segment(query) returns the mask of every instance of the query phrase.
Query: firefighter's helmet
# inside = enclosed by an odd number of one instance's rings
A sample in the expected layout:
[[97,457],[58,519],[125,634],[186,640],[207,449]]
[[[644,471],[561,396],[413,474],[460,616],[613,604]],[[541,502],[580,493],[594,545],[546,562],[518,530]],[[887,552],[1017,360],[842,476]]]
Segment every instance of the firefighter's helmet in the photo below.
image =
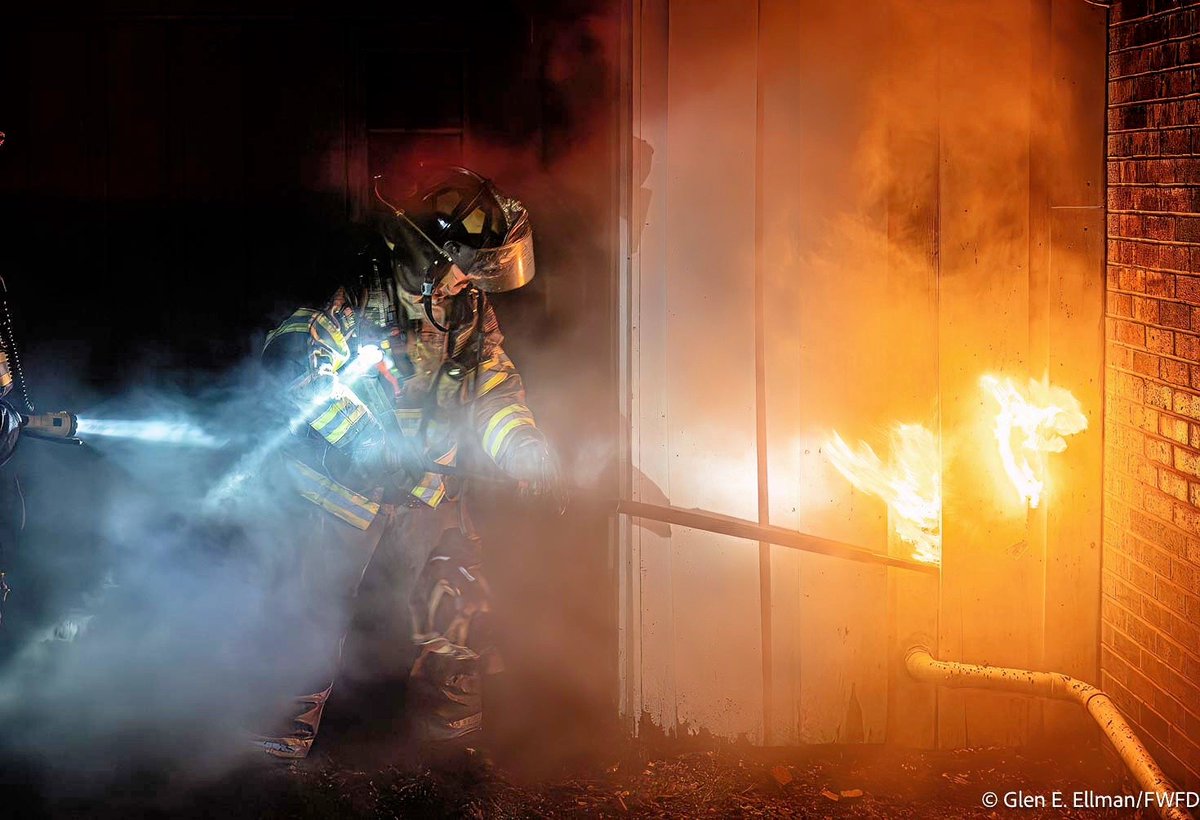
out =
[[517,289],[532,279],[535,273],[531,225],[526,210],[520,202],[499,192],[491,181],[465,168],[453,167],[423,187],[397,214],[398,218],[417,230],[426,247],[419,249],[412,247],[412,242],[395,244],[409,246],[397,261],[397,277],[401,287],[411,293],[421,293],[424,282],[441,279],[440,275],[429,275],[439,266],[457,265],[479,289],[490,293]]

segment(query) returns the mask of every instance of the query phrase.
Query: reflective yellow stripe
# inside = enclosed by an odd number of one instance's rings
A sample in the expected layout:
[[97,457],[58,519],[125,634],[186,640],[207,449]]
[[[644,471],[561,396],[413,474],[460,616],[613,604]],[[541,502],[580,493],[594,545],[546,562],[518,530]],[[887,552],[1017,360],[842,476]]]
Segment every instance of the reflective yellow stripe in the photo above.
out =
[[340,425],[324,437],[332,444],[336,444],[365,414],[365,407],[361,405],[357,405]]
[[502,382],[507,379],[507,373],[503,372],[498,372],[489,377],[481,386],[477,394],[481,396],[487,393]]
[[315,318],[315,324],[325,331],[329,336],[328,340],[322,340],[314,328],[314,338],[327,344],[341,357],[349,358],[349,349],[344,335],[339,327],[324,313],[318,313]]
[[264,344],[264,348],[280,335],[293,332],[309,332],[312,316],[318,312],[312,309],[301,308],[296,311],[268,334]]
[[489,438],[494,430],[507,418],[512,415],[523,411],[528,413],[528,408],[519,403],[514,403],[504,408],[493,415],[485,429],[483,436],[485,441]]
[[299,484],[298,489],[301,496],[356,528],[366,530],[380,510],[380,505],[366,497],[347,488],[307,466],[307,465],[293,458],[289,463]]
[[499,431],[488,451],[494,461],[497,457],[499,452],[503,444],[514,429],[522,425],[534,426],[533,420],[527,417],[519,417],[511,420]]
[[325,426],[331,422],[346,405],[345,399],[338,399],[332,403],[326,411],[316,419],[310,423],[318,432],[322,431]]
[[411,490],[411,494],[429,506],[436,508],[444,498],[445,492],[444,482],[441,475],[427,472],[416,486]]
[[[310,422],[310,426],[319,433],[331,444],[335,445],[339,442],[367,416],[367,411],[365,406],[346,397],[342,397],[333,402],[319,417]],[[338,423],[332,429],[328,429],[335,421]]]
[[405,409],[397,409],[394,414],[400,428],[402,434],[407,437],[414,435],[419,432],[419,427],[422,415],[422,411],[418,409]]

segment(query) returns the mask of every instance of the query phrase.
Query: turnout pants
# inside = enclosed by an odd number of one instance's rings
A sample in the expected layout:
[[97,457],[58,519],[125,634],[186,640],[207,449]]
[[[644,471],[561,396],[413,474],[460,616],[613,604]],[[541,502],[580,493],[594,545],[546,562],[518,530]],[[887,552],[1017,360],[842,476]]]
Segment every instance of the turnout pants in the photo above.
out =
[[479,730],[482,724],[482,675],[501,671],[488,622],[490,591],[481,570],[481,543],[465,523],[459,500],[446,499],[435,509],[419,503],[408,506],[384,506],[368,529],[361,531],[325,517],[300,541],[305,544],[298,554],[303,592],[308,604],[305,617],[312,619],[311,671],[305,693],[294,700],[287,716],[270,734],[254,736],[256,744],[274,756],[292,759],[306,758],[316,737],[326,703],[332,691],[356,596],[371,559],[385,549],[398,568],[389,591],[406,604],[408,622],[400,628],[412,643],[406,710],[420,740],[431,742],[454,740]]

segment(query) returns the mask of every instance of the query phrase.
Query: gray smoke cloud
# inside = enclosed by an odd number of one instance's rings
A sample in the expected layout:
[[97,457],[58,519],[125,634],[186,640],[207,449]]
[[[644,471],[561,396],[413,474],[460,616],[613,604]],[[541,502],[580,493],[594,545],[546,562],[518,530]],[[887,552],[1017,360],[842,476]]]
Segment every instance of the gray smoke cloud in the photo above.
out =
[[[138,767],[174,767],[198,776],[227,770],[259,756],[247,734],[276,711],[280,700],[302,692],[327,666],[320,647],[334,648],[357,603],[317,612],[299,568],[294,508],[279,498],[289,492],[266,474],[267,461],[253,456],[286,423],[267,408],[269,393],[253,360],[218,376],[163,367],[172,358],[170,338],[130,353],[130,365],[120,374],[88,373],[88,341],[43,341],[27,358],[41,410],[68,407],[82,416],[86,448],[25,441],[0,478],[11,489],[1,521],[26,530],[4,540],[0,563],[14,588],[0,633],[0,759],[26,759],[61,776],[92,773],[99,779]],[[607,212],[611,169],[608,92],[615,89],[615,17],[581,13],[578,20],[556,19],[545,47],[546,87],[553,90],[544,144],[473,141],[464,148],[464,162],[490,176],[529,207],[537,237],[538,277],[527,289],[495,299],[509,351],[523,372],[539,423],[559,448],[570,480],[588,490],[600,488],[616,457],[609,388],[594,371],[610,322],[595,306],[608,298],[610,226],[596,219]],[[616,682],[594,671],[613,667],[605,653],[617,634],[602,598],[604,514],[592,511],[582,545],[577,512],[589,502],[579,493],[566,519],[508,504],[507,490],[491,487],[478,492],[499,494],[498,513],[487,520],[488,497],[478,505],[500,620],[513,627],[508,660],[528,698],[513,702],[514,741],[559,763],[562,744],[594,744],[596,725],[580,718],[607,704]],[[348,645],[340,680],[377,678],[396,671]],[[86,384],[100,377],[119,379],[100,395]],[[298,305],[288,302],[262,323],[280,319]],[[213,327],[213,335],[236,336],[240,328]],[[234,492],[215,492],[244,473]],[[338,284],[332,272],[325,296]]]
[[[29,440],[20,445],[28,465],[15,471],[51,479],[26,483],[29,505],[55,513],[57,521],[21,535],[19,555],[9,550],[21,571],[9,576],[16,589],[8,608],[40,609],[40,618],[11,618],[5,640],[11,648],[0,667],[0,750],[66,771],[114,771],[136,765],[183,765],[197,773],[219,770],[254,752],[249,732],[264,725],[289,695],[301,694],[324,669],[328,656],[312,647],[335,647],[349,612],[318,611],[300,583],[295,522],[283,495],[289,489],[268,478],[269,457],[221,504],[205,503],[210,492],[259,441],[278,439],[281,417],[270,410],[270,381],[250,362],[197,392],[142,387],[80,412],[83,431],[102,431],[79,449]],[[52,580],[42,591],[31,578],[41,575]]]

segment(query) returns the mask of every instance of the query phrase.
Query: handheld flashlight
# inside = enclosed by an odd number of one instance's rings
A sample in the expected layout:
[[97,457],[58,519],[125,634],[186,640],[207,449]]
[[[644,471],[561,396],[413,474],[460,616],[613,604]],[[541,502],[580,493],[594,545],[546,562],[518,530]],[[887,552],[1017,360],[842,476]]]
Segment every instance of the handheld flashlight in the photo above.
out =
[[22,433],[38,438],[58,440],[81,443],[75,436],[78,426],[78,419],[76,415],[68,411],[59,411],[48,413],[22,416]]

